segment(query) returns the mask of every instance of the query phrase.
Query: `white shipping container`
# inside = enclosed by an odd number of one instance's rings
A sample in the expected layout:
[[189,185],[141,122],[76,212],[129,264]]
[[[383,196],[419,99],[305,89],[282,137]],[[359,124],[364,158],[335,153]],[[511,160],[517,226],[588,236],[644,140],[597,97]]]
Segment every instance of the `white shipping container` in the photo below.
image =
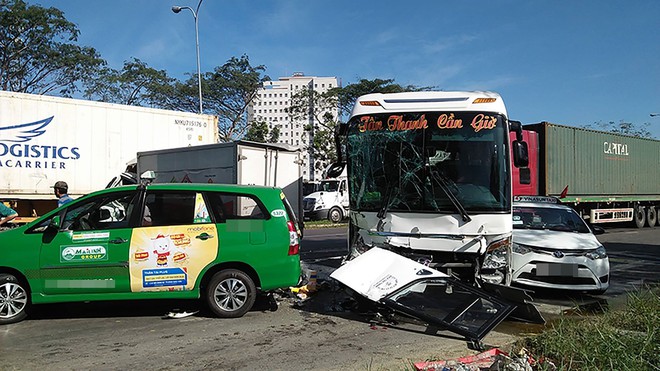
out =
[[0,200],[54,200],[52,185],[59,180],[67,181],[70,194],[73,198],[105,187],[109,180],[125,169],[128,162],[136,158],[137,152],[179,147],[217,143],[217,120],[215,116],[64,98],[0,91]]

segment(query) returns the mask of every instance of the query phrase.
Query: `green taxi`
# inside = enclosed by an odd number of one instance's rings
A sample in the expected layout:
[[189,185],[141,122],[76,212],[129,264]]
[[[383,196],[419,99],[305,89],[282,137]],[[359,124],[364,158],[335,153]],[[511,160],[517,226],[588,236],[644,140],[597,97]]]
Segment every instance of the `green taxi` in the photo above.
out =
[[257,290],[265,291],[296,285],[300,278],[299,233],[295,216],[281,189],[269,187],[209,184],[153,184],[111,188],[92,193],[65,205],[22,227],[0,232],[0,324],[14,323],[27,317],[31,304],[111,300],[164,299],[186,299],[203,298],[213,313],[220,317],[240,317],[250,310],[255,301]]

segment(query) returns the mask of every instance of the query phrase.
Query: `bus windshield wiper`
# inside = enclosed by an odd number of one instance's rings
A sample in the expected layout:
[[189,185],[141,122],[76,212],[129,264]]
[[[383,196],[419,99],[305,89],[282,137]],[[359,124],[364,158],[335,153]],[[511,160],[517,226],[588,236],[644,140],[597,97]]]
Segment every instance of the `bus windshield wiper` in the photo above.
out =
[[451,190],[449,184],[450,179],[447,179],[446,175],[439,171],[432,171],[431,173],[434,178],[438,181],[437,183],[447,196],[455,208],[461,216],[463,221],[466,223],[470,222],[472,220],[465,209],[461,203]]
[[394,193],[394,187],[388,182],[385,192],[385,198],[383,199],[383,203],[381,208],[377,214],[378,219],[383,219],[387,213],[388,209],[389,209],[390,203]]

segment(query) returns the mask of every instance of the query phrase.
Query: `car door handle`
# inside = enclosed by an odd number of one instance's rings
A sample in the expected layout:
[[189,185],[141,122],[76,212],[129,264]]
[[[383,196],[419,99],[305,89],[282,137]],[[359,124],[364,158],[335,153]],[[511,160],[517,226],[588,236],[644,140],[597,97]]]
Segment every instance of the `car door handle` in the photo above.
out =
[[196,238],[201,240],[204,241],[210,238],[213,238],[213,235],[209,234],[205,232],[204,232],[197,236],[196,237]]
[[128,240],[127,239],[119,238],[115,238],[117,239],[110,240],[109,243],[114,244],[120,244],[128,242]]

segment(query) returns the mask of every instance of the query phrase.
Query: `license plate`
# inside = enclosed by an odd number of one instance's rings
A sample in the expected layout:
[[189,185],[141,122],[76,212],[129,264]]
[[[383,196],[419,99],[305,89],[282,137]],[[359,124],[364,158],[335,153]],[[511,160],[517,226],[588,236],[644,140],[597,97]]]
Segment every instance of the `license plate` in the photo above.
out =
[[578,265],[576,264],[545,263],[537,263],[536,268],[536,276],[557,276],[578,277]]

